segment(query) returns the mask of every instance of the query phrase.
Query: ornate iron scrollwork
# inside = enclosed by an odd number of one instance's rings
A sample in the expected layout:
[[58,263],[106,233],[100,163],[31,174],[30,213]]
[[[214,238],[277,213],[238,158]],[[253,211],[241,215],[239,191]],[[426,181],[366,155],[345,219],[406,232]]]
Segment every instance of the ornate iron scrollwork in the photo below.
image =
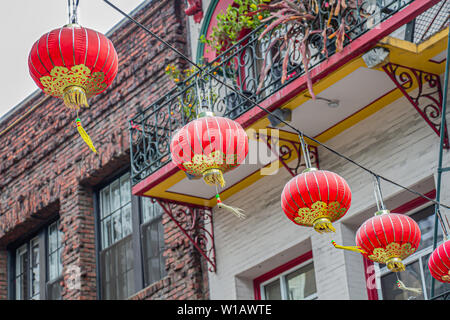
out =
[[[390,77],[397,87],[420,114],[426,122],[434,131],[440,137],[441,116],[442,106],[443,101],[441,81],[439,75],[434,74],[413,68],[390,63],[388,63],[382,67],[389,77]],[[444,147],[448,149],[449,145],[447,126],[445,125]],[[416,91],[412,89],[417,88]]]
[[207,261],[209,265],[209,271],[214,272],[216,271],[216,263],[214,243],[213,220],[211,208],[197,207],[190,205],[183,205],[163,199],[153,199],[162,207],[164,211],[185,235],[199,252]]
[[[302,154],[301,142],[292,140],[286,138],[276,137],[269,134],[267,135],[256,132],[256,138],[261,141],[267,144],[268,148],[274,152],[280,161],[289,173],[293,176],[297,175],[306,168],[306,165],[304,157]],[[313,167],[319,168],[319,161],[318,150],[316,146],[308,145],[308,149],[310,157],[310,162]]]

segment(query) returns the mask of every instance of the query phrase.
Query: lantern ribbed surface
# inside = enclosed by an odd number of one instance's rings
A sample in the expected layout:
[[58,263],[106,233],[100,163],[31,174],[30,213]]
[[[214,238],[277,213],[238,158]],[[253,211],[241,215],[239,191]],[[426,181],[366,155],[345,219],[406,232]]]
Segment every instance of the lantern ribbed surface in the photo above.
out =
[[242,163],[245,159],[248,153],[248,138],[246,132],[239,123],[227,118],[216,116],[207,116],[196,119],[190,122],[175,133],[171,141],[170,148],[172,160],[180,169],[191,175],[198,177],[204,177],[206,183],[210,184],[214,184],[219,181],[223,185],[224,183],[222,174],[233,169]]
[[88,98],[103,91],[111,84],[118,72],[118,57],[112,42],[104,35],[93,30],[76,25],[69,25],[51,31],[41,36],[34,44],[29,54],[28,62],[30,75],[36,83],[46,94],[57,97],[63,97],[65,92],[72,87],[76,88]]
[[335,231],[331,223],[343,217],[348,210],[351,204],[351,192],[350,188],[345,180],[337,174],[326,170],[307,170],[302,173],[292,178],[285,186],[281,195],[281,207],[288,218],[296,224],[304,226],[312,226],[317,232],[326,232]]
[[363,223],[358,230],[356,236],[356,245],[363,250],[362,254],[372,261],[379,263],[386,264],[389,269],[393,271],[400,271],[404,270],[404,266],[402,260],[414,253],[418,248],[421,238],[421,232],[418,225],[413,219],[406,215],[401,214],[391,213],[387,210],[385,210],[386,213],[374,216]]
[[437,280],[441,282],[450,283],[450,240],[438,246],[430,256],[428,263],[428,267],[432,276]]

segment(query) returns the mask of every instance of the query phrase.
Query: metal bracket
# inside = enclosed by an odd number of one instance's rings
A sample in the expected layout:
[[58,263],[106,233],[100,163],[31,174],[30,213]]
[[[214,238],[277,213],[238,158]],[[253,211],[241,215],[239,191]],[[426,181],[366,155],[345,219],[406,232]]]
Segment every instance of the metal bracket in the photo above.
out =
[[208,270],[212,272],[216,272],[216,262],[214,240],[213,223],[212,210],[208,208],[194,206],[185,204],[181,204],[164,199],[153,198],[162,207],[164,211],[178,227],[200,253],[207,261],[210,264]]
[[[386,63],[382,68],[391,79],[397,87],[415,108],[426,122],[434,131],[440,137],[440,132],[442,105],[443,101],[441,81],[439,75],[416,69],[391,63]],[[447,125],[445,126],[444,148],[449,149],[449,144]],[[416,87],[417,86],[418,92],[413,95],[410,90]]]
[[[297,175],[307,167],[302,156],[301,144],[299,140],[295,141],[287,138],[283,138],[278,135],[273,135],[269,131],[267,135],[257,132],[255,134],[256,139],[266,143],[269,149],[272,150],[286,169],[293,177]],[[319,163],[318,150],[316,146],[308,145],[308,149],[310,154],[311,165],[319,170]],[[293,165],[287,165],[295,156],[297,160]],[[282,133],[285,132],[292,134],[293,133],[277,129],[271,129],[273,130],[277,130]]]

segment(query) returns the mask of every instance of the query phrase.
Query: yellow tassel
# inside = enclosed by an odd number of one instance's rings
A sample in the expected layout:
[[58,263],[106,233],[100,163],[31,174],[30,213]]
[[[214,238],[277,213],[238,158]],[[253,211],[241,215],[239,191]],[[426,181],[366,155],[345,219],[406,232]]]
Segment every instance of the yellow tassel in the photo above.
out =
[[364,249],[363,251],[359,246],[345,246],[337,245],[335,241],[333,240],[332,239],[332,243],[335,248],[340,249],[351,251],[359,253],[364,253]]
[[70,86],[64,90],[63,97],[64,102],[67,107],[73,109],[78,109],[82,107],[84,107],[88,108],[89,106],[85,90],[81,87],[77,86]]
[[95,148],[92,141],[86,132],[81,125],[81,122],[79,118],[77,118],[76,121],[76,123],[78,131],[82,138],[93,152],[98,153]]

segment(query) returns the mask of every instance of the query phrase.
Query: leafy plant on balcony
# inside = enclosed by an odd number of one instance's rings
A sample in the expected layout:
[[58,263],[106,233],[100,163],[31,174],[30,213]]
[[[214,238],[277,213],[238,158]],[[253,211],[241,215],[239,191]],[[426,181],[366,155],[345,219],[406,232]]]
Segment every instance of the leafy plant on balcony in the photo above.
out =
[[226,12],[216,15],[217,25],[211,29],[213,30],[207,39],[204,34],[199,38],[200,42],[207,44],[218,52],[224,51],[239,41],[242,37],[244,31],[256,29],[268,15],[268,13],[260,10],[258,15],[251,15],[250,12],[254,12],[258,10],[258,6],[262,4],[266,4],[271,2],[271,0],[234,0],[233,4],[227,7]]
[[[178,112],[183,111],[187,120],[191,120],[196,118],[200,107],[198,99],[198,94],[197,92],[198,88],[195,84],[196,79],[200,79],[200,74],[197,73],[197,68],[194,66],[181,70],[174,64],[170,64],[165,67],[165,72],[173,81],[177,85],[189,88],[184,90],[183,95],[178,96],[179,104]],[[211,105],[218,99],[218,95],[210,88]],[[210,77],[206,76],[201,78],[203,83],[208,83]],[[211,66],[216,67],[219,63],[215,63]],[[206,65],[198,65],[203,69]],[[217,74],[217,71],[212,71],[213,75]]]
[[[266,4],[259,4],[257,10],[249,14],[253,16],[261,12],[268,12],[268,17],[260,21],[268,24],[264,31],[259,35],[259,41],[270,32],[278,28],[285,27],[286,31],[280,32],[278,36],[274,37],[267,49],[263,67],[257,92],[261,90],[265,78],[272,67],[274,61],[281,59],[280,56],[284,50],[284,57],[282,57],[282,70],[281,83],[284,84],[288,77],[288,65],[291,52],[298,51],[301,55],[301,60],[307,80],[307,86],[312,98],[315,99],[312,81],[309,70],[309,66],[311,59],[311,47],[317,47],[318,34],[322,40],[321,53],[328,58],[328,40],[335,38],[335,43],[336,53],[343,50],[346,33],[350,28],[348,24],[349,19],[343,18],[352,14],[348,11],[356,9],[357,0],[281,0],[274,3]],[[279,49],[274,56],[269,58],[268,54],[275,45],[279,45]]]

